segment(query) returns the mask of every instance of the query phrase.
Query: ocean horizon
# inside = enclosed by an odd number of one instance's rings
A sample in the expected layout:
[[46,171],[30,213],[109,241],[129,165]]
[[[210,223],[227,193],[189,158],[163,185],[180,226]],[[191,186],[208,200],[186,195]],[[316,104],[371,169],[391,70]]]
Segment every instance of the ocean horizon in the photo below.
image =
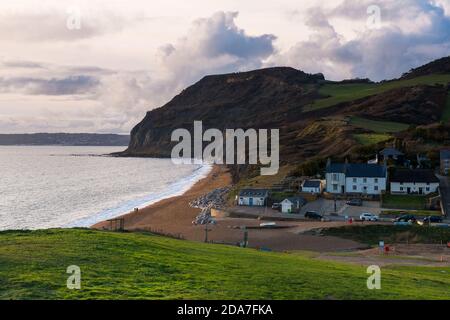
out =
[[136,208],[142,208],[164,199],[182,194],[207,175],[211,169],[211,165],[174,165],[170,159],[150,158],[120,158],[107,156],[112,153],[122,151],[124,147],[96,147],[42,146],[0,146],[0,167],[2,174],[0,178],[0,230],[19,229],[32,229],[89,227],[99,222],[125,214]]

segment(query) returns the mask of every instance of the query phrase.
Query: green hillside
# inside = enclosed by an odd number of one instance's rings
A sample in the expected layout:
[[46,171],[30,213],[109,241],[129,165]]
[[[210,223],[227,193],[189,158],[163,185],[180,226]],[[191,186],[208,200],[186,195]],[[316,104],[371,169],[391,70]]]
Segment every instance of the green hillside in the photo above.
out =
[[376,144],[381,142],[386,141],[392,138],[392,136],[388,134],[370,133],[367,133],[363,134],[354,134],[353,136],[358,143],[365,146]]
[[359,117],[351,117],[350,124],[356,127],[367,129],[373,131],[377,133],[393,133],[403,131],[408,129],[409,125],[407,124],[395,122],[385,121],[379,121],[371,120]]
[[369,96],[379,94],[387,91],[393,89],[418,85],[434,85],[438,84],[445,85],[450,82],[450,74],[438,74],[434,75],[430,75],[407,79],[378,83],[332,83],[323,85],[318,92],[327,98],[317,100],[311,105],[305,108],[304,111],[316,110],[332,106],[342,102],[346,102],[355,100]]
[[[212,245],[172,239],[147,234],[117,233],[79,229],[60,229],[26,232],[12,231],[0,233],[0,299],[7,299],[177,299],[413,299],[450,299],[450,276],[450,268],[410,267],[383,267],[382,272],[382,290],[368,290],[366,286],[366,268],[354,265],[321,261],[314,258],[314,254],[301,253],[295,254],[260,252],[255,250],[218,245]],[[81,290],[70,290],[66,288],[66,268],[70,265],[77,265],[81,268],[82,276]]]
[[446,104],[442,117],[442,121],[446,123],[449,123],[450,121],[450,93],[449,91],[447,98]]

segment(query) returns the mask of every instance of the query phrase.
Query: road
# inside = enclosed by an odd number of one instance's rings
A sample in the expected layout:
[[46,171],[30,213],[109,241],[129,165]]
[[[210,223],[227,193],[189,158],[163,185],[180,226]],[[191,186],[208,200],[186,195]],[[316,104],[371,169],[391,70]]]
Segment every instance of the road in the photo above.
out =
[[312,202],[307,203],[301,210],[301,214],[304,215],[308,211],[314,211],[331,218],[333,220],[342,220],[346,216],[355,218],[359,218],[360,214],[364,212],[371,213],[376,215],[380,215],[381,211],[380,204],[378,201],[363,201],[363,206],[350,206],[346,204],[346,201],[342,200],[337,200],[336,206],[337,212],[339,216],[330,216],[330,213],[334,212],[334,201],[321,198],[317,200]]

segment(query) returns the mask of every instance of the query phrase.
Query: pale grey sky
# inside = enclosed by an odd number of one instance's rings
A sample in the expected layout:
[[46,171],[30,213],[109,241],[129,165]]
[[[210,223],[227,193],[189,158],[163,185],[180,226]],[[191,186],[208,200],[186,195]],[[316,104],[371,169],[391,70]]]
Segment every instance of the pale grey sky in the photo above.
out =
[[13,0],[0,2],[0,133],[17,132],[110,132],[127,133],[151,109],[162,105],[181,90],[207,74],[247,70],[276,65],[287,65],[312,73],[323,72],[328,79],[336,80],[354,77],[369,77],[374,80],[398,77],[401,73],[438,57],[450,55],[450,0],[352,0],[306,1],[202,0],[183,1],[179,0],[152,1],[138,0],[43,0],[38,2],[31,0]]

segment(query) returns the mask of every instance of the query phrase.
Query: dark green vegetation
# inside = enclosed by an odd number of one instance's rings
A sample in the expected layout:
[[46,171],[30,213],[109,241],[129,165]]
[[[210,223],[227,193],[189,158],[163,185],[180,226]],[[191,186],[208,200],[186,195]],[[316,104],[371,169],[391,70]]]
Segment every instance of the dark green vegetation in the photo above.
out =
[[383,194],[382,197],[382,206],[385,208],[400,209],[421,210],[426,209],[427,201],[427,196],[411,195],[399,195]]
[[[249,249],[189,242],[145,234],[127,233],[114,233],[90,230],[73,229],[25,232],[13,231],[0,233],[0,299],[7,299],[305,299],[450,299],[450,277],[444,275],[450,272],[450,268],[412,267],[383,267],[382,290],[368,290],[366,286],[367,275],[365,267],[314,259],[312,254],[294,254],[261,252]],[[66,268],[70,265],[78,265],[81,269],[81,290],[70,290],[66,288]]]
[[410,243],[445,244],[450,241],[450,228],[421,226],[405,226],[383,225],[369,225],[365,226],[349,226],[334,228],[323,229],[322,234],[331,236],[335,236],[353,240],[372,245],[378,245],[379,241],[383,240],[386,243]]
[[407,124],[395,122],[385,121],[376,121],[363,118],[359,117],[351,117],[350,121],[349,123],[353,126],[365,129],[378,133],[391,133],[403,131],[408,129],[409,125]]
[[362,145],[365,146],[376,144],[377,144],[384,141],[391,140],[392,136],[388,134],[373,133],[364,133],[362,134],[354,134],[354,137],[357,142]]
[[403,79],[379,83],[358,83],[346,84],[339,83],[327,84],[321,87],[319,93],[328,98],[317,100],[311,106],[306,109],[307,111],[316,110],[329,107],[341,103],[356,100],[370,96],[383,93],[390,90],[395,89],[420,85],[434,85],[438,84],[445,85],[450,82],[450,74],[433,74],[410,79]]
[[445,123],[449,123],[450,121],[450,93],[449,91],[448,95],[444,111],[442,117],[442,121]]

